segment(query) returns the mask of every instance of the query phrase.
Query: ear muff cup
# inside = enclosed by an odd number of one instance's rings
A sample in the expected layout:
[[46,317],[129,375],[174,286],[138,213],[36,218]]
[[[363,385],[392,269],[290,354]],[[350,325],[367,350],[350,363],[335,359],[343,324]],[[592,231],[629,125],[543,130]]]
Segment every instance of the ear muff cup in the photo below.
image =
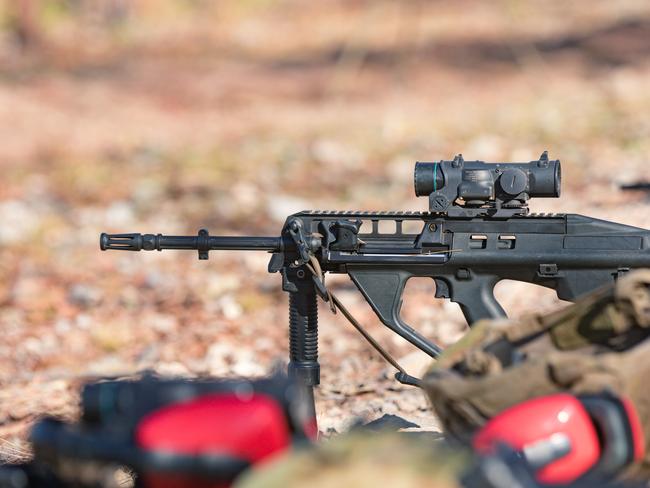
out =
[[[250,381],[246,379],[167,380],[150,377],[134,380],[110,380],[87,385],[82,396],[83,415],[78,423],[66,423],[50,418],[39,421],[32,430],[31,439],[36,461],[52,467],[54,474],[72,482],[68,466],[82,467],[124,465],[136,472],[139,488],[222,488],[230,485],[243,471],[314,437],[317,429],[308,398],[300,387],[282,374]],[[93,475],[101,476],[101,471],[94,470]]]
[[489,455],[494,452],[500,444],[505,444],[522,453],[534,470],[537,480],[546,484],[566,484],[577,480],[596,466],[600,458],[600,444],[597,431],[588,413],[582,404],[575,396],[565,393],[561,393],[528,400],[505,410],[491,419],[475,436],[473,444],[478,453]]
[[563,484],[578,481],[600,480],[615,477],[627,466],[642,459],[645,453],[645,444],[641,422],[634,406],[629,400],[606,393],[595,395],[584,395],[577,397],[567,393],[561,393],[528,400],[503,411],[491,419],[476,435],[473,443],[476,450],[483,455],[494,452],[502,443],[518,451],[528,462],[539,481],[548,484]]
[[602,395],[585,395],[578,397],[592,420],[597,430],[601,447],[601,454],[598,462],[593,469],[591,473],[604,477],[609,477],[617,474],[626,466],[641,459],[644,454],[644,444],[643,432],[639,418],[633,405],[629,400],[606,394]]
[[[198,397],[186,402],[169,405],[151,413],[141,420],[135,431],[136,445],[151,455],[166,457],[187,457],[201,463],[217,455],[225,461],[232,459],[251,466],[289,448],[291,440],[288,424],[281,406],[271,397],[258,393],[252,393],[248,399],[234,393],[219,393]],[[218,488],[229,486],[229,483],[210,481],[194,476],[162,470],[143,469],[143,485],[149,488],[184,488],[192,486],[199,488]]]

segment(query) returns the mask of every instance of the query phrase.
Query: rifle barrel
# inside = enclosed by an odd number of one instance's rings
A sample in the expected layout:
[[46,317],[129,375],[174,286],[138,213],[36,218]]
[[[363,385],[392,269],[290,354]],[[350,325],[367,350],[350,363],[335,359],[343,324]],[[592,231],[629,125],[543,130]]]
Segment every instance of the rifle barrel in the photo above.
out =
[[278,237],[222,236],[210,236],[205,232],[201,231],[198,236],[167,236],[160,234],[142,234],[138,233],[122,234],[110,234],[102,233],[100,237],[100,250],[123,250],[132,251],[174,249],[207,251],[212,250],[252,250],[276,252],[282,250],[282,239]]

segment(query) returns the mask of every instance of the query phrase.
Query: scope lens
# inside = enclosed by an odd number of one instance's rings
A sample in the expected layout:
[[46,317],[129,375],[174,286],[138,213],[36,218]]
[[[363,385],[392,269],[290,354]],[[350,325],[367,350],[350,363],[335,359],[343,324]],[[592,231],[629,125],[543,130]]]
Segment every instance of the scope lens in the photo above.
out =
[[561,190],[561,165],[559,160],[549,162],[549,166],[546,168],[533,167],[533,171],[531,173],[531,188],[530,195],[531,197],[548,198],[556,198],[560,196]]
[[416,196],[428,196],[432,193],[439,190],[444,187],[444,175],[442,170],[442,166],[440,163],[416,162],[414,174],[414,186]]

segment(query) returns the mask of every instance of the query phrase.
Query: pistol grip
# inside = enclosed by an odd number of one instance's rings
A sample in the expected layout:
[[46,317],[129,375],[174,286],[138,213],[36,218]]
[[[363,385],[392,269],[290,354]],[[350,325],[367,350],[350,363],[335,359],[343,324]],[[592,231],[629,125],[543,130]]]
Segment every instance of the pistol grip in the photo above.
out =
[[436,283],[440,280],[446,283],[448,296],[453,302],[458,303],[467,321],[470,326],[479,320],[484,319],[494,319],[507,317],[505,312],[494,296],[494,287],[499,280],[497,276],[472,274],[465,279],[460,279],[456,277],[436,279]]

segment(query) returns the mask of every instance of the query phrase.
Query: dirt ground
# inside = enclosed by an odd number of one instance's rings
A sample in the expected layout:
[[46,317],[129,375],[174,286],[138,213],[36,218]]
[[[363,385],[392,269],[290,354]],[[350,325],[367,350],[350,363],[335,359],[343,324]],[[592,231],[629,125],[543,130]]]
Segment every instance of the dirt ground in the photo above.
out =
[[[12,11],[12,0],[0,1],[0,131],[0,461],[28,456],[26,437],[30,425],[45,413],[75,418],[78,386],[89,378],[150,370],[173,375],[260,375],[287,356],[287,300],[277,275],[266,274],[268,254],[213,252],[208,262],[198,262],[195,253],[100,253],[97,241],[100,231],[192,234],[206,226],[212,234],[277,235],[287,214],[304,209],[425,210],[427,202],[413,196],[412,173],[415,160],[448,159],[461,152],[467,159],[529,161],[546,149],[563,163],[563,198],[532,201],[534,211],[573,212],[650,228],[650,200],[644,195],[618,191],[617,183],[650,178],[650,7],[647,1],[592,2],[534,1],[288,1],[37,1],[33,36],[26,35]],[[321,431],[340,432],[358,418],[370,420],[394,413],[432,430],[438,427],[421,393],[392,381],[393,372],[340,316],[332,316],[324,305],[320,310],[322,383],[317,395]],[[466,326],[456,305],[433,299],[433,283],[416,279],[407,289],[403,317],[427,336],[447,345],[461,336]],[[347,277],[330,281],[344,303],[412,374],[420,374],[428,361],[381,326]],[[512,316],[560,305],[550,291],[511,282],[498,284],[497,296]]]

